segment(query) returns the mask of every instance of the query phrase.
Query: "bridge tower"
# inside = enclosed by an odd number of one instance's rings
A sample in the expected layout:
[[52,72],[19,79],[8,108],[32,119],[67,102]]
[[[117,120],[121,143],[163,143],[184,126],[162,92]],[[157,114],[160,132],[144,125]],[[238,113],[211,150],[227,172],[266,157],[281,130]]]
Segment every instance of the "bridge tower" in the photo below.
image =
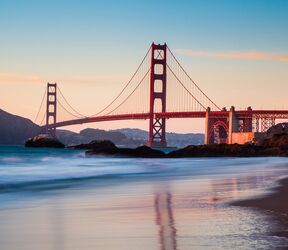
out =
[[158,44],[159,45],[152,43],[151,48],[151,59],[150,82],[150,106],[149,129],[149,134],[148,143],[150,147],[167,147],[166,138],[166,122],[165,118],[155,118],[155,108],[159,109],[156,105],[160,105],[160,108],[161,109],[156,111],[160,112],[166,112],[166,83],[167,79],[166,72],[166,50],[167,48],[166,43],[162,45]]
[[57,83],[47,83],[47,94],[46,113],[46,134],[47,134],[53,137],[56,137],[56,127],[52,127],[50,126],[56,123],[57,103]]

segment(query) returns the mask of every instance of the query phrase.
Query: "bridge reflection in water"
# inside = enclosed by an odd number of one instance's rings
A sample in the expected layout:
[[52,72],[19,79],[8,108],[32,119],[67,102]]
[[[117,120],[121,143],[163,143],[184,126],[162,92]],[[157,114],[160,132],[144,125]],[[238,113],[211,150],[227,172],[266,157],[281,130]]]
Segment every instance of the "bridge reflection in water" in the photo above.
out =
[[159,249],[164,250],[176,250],[177,248],[177,231],[175,225],[173,214],[172,196],[170,192],[166,192],[162,193],[156,193],[155,196],[155,205],[156,219],[156,223],[159,227],[159,240],[161,248]]

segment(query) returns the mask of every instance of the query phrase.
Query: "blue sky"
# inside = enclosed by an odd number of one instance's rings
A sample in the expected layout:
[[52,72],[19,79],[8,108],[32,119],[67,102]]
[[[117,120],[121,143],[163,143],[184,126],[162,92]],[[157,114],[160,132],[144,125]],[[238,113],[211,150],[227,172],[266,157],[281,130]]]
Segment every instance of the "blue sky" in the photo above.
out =
[[[286,105],[286,95],[275,90],[275,84],[287,93],[288,69],[287,57],[288,53],[288,0],[252,0],[226,1],[222,0],[174,1],[94,1],[52,0],[48,1],[34,0],[0,0],[0,84],[5,87],[0,96],[0,106],[9,111],[32,118],[36,111],[39,99],[47,81],[57,81],[63,83],[64,92],[71,96],[72,102],[85,113],[89,108],[75,98],[73,94],[83,90],[83,83],[87,92],[103,93],[104,98],[99,98],[98,107],[104,106],[110,94],[116,94],[134,70],[152,41],[159,42],[166,42],[199,85],[221,106],[237,105],[241,106]],[[248,53],[255,52],[264,54],[264,59],[250,60],[246,58],[226,58],[227,53]],[[251,101],[243,100],[238,94],[251,87]],[[22,110],[11,101],[16,98],[25,104]],[[26,91],[29,101],[23,97],[23,91]],[[281,60],[271,59],[276,54]],[[223,88],[232,95],[223,94]],[[106,91],[101,81],[105,82]],[[73,86],[68,84],[73,81]]]

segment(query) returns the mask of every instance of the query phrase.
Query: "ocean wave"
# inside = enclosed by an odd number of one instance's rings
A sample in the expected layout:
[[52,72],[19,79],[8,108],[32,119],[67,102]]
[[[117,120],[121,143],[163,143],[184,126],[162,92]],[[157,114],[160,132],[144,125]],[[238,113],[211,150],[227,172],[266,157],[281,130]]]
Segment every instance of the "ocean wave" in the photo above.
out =
[[3,157],[0,159],[0,163],[1,161],[4,162],[23,162],[23,158],[21,157]]
[[[247,159],[243,158],[204,158],[162,159],[123,158],[111,157],[88,157],[87,159],[82,151],[66,150],[35,150],[27,149],[11,148],[5,152],[0,153],[0,193],[11,192],[44,190],[66,188],[80,184],[90,183],[97,184],[102,183],[104,184],[119,179],[120,182],[142,178],[146,181],[153,179],[165,178],[176,179],[182,176],[186,176],[190,178],[202,176],[202,178],[207,178],[211,176],[237,175],[246,174],[253,171],[276,171],[272,165],[278,165],[277,171],[282,171],[286,171],[288,160],[283,158],[251,158]],[[281,164],[285,167],[280,168]]]

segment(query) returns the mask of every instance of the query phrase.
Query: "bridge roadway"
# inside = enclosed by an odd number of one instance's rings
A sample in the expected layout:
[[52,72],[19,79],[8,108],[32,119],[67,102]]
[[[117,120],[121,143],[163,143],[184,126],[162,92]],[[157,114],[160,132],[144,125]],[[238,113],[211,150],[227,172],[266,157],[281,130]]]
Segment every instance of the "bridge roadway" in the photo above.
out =
[[[150,113],[139,113],[135,114],[130,114],[108,115],[104,116],[88,117],[58,122],[54,124],[50,124],[47,128],[55,128],[73,125],[83,124],[88,123],[109,121],[126,120],[145,120],[150,118]],[[284,119],[288,119],[288,110],[239,110],[234,112],[238,119],[249,118],[258,118],[260,119],[265,118]],[[154,118],[164,118],[168,119],[173,118],[206,118],[206,111],[202,111],[190,112],[164,112],[154,113]],[[209,116],[211,118],[229,118],[229,111],[210,111]]]

